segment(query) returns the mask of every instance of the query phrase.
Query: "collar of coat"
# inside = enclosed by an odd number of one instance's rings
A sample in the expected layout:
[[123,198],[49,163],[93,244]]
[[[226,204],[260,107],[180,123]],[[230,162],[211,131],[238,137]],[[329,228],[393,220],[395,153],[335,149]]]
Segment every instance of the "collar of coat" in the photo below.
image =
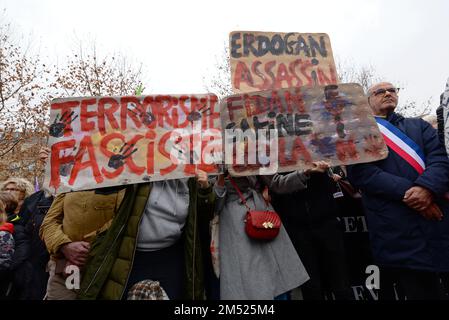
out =
[[404,119],[404,117],[399,114],[395,113],[396,112],[392,112],[388,114],[386,118],[387,121],[396,126],[398,123]]

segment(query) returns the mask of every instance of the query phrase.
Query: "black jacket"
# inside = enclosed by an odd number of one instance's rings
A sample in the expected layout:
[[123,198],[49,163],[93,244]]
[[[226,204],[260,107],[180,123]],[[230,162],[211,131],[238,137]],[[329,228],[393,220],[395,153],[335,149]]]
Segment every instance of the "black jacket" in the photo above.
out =
[[15,271],[14,278],[14,288],[17,299],[25,299],[42,300],[46,292],[46,287],[48,279],[48,275],[46,268],[49,258],[45,245],[39,236],[39,229],[45,216],[53,201],[53,197],[45,197],[44,191],[39,191],[25,199],[19,214],[21,218],[20,223],[16,225],[16,231],[15,235],[16,241],[16,249],[13,260],[13,267]]
[[282,194],[271,193],[271,202],[276,211],[280,214],[285,226],[288,232],[289,226],[293,226],[300,229],[302,228],[307,229],[320,225],[327,220],[331,220],[335,221],[338,208],[332,194],[336,191],[336,183],[325,173],[313,173],[307,183],[307,188],[290,194]]

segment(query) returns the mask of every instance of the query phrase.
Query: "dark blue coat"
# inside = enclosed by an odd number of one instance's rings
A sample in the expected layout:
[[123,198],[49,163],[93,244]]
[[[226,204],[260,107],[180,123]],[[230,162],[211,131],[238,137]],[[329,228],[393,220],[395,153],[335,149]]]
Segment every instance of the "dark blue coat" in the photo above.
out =
[[[421,147],[425,155],[426,168],[423,174],[419,175],[407,162],[390,149],[386,159],[377,162],[348,166],[348,176],[352,184],[362,191],[373,256],[376,262],[381,266],[433,271],[449,271],[449,203],[440,197],[448,191],[449,181],[449,161],[444,148],[440,143],[435,129],[429,124],[421,119],[407,119],[397,114],[393,113],[386,117],[388,121],[398,128]],[[424,187],[432,192],[444,215],[443,220],[439,222],[427,220],[414,210],[405,205],[402,200],[406,191],[416,185]]]
[[19,213],[20,219],[15,233],[16,245],[16,249],[13,260],[14,276],[14,298],[24,300],[42,300],[45,296],[48,277],[46,267],[49,260],[49,255],[44,243],[39,236],[39,229],[45,216],[53,201],[53,197],[46,197],[43,191],[39,191],[26,198]]

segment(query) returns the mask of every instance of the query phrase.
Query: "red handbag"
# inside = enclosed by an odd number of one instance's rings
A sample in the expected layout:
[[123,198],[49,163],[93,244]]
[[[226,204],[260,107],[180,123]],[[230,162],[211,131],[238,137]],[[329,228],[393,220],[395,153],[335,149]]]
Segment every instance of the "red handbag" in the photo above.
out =
[[248,210],[246,214],[245,221],[245,230],[248,236],[253,239],[262,240],[271,240],[275,238],[279,233],[281,225],[281,220],[279,216],[276,212],[272,211],[259,211],[253,210],[247,205],[246,201],[241,193],[239,189],[231,177],[229,177],[231,183],[237,192],[242,202]]

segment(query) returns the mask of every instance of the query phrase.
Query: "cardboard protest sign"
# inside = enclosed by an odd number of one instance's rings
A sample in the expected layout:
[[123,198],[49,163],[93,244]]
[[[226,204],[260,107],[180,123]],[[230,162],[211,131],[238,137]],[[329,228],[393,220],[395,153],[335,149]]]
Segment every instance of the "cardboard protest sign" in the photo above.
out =
[[104,97],[90,97],[59,99],[52,101],[51,107],[49,132],[50,138],[51,156],[46,168],[45,186],[54,193],[97,188],[118,185],[179,178],[194,175],[196,167],[208,172],[218,172],[212,154],[220,154],[222,145],[220,119],[216,95],[167,95]]
[[308,168],[314,160],[327,160],[333,165],[344,165],[382,160],[389,154],[361,86],[357,84],[341,84],[308,88],[294,88],[264,91],[232,95],[223,100],[220,105],[222,126],[225,131],[225,160],[232,175],[241,176],[259,174],[270,174]]
[[442,101],[444,120],[444,135],[446,151],[449,156],[449,120],[448,122],[449,114],[449,78],[448,78],[443,96]]
[[285,33],[242,31],[235,31],[230,33],[230,59],[232,88],[236,93],[295,87],[333,84],[337,84],[337,75],[330,40],[327,34],[321,33]]

